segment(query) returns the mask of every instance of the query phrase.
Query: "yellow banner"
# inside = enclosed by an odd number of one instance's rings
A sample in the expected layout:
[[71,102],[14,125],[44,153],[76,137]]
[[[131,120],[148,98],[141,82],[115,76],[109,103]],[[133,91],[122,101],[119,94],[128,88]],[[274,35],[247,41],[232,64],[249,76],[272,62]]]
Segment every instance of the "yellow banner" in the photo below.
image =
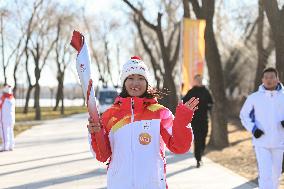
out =
[[204,33],[206,24],[206,20],[194,20],[186,18],[184,18],[183,23],[182,47],[182,63],[183,79],[182,94],[185,95],[190,88],[191,88],[193,83],[193,79],[196,74],[200,74],[203,75],[203,73],[205,62],[205,46]]

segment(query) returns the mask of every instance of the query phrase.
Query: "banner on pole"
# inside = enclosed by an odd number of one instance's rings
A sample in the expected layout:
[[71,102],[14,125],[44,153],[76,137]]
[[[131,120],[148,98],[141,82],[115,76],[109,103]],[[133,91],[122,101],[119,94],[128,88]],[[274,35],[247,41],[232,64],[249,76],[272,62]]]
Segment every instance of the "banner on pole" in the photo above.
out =
[[183,23],[182,46],[182,65],[183,77],[182,90],[182,94],[185,95],[187,91],[191,88],[193,83],[193,79],[196,74],[200,74],[203,75],[205,63],[205,45],[204,34],[205,30],[206,22],[205,20],[195,20],[187,18],[184,18]]

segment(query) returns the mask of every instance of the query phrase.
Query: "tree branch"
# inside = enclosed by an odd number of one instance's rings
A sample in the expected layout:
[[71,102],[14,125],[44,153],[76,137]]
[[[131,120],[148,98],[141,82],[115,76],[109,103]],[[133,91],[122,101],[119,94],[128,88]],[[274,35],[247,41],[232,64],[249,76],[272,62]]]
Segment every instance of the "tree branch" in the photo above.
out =
[[175,50],[173,57],[170,61],[171,63],[171,69],[173,70],[174,67],[176,62],[177,62],[178,57],[180,48],[180,43],[181,39],[180,41],[181,33],[180,27],[177,28],[179,28],[178,31],[179,32],[178,35],[178,40]]
[[[142,20],[146,26],[147,26],[153,30],[156,30],[157,28],[158,27],[152,24],[146,19],[141,11],[136,8],[127,0],[123,0],[135,13],[135,14],[139,15],[139,16]],[[159,15],[158,16],[159,18]]]
[[158,81],[159,78],[157,74],[157,70],[158,71],[163,75],[162,69],[161,69],[160,65],[159,65],[154,57],[154,56],[151,50],[147,44],[145,40],[144,36],[142,32],[141,24],[139,19],[134,18],[134,21],[137,27],[140,38],[142,42],[144,48],[147,53],[150,57],[151,61],[150,61],[154,70],[155,77]]
[[187,0],[183,0],[184,15],[183,17],[186,18],[190,18],[191,17],[190,14],[189,1]]
[[178,29],[180,27],[177,27],[181,24],[179,23],[175,24],[174,25],[174,29],[171,33],[168,41],[167,48],[170,52],[171,49],[172,43],[174,35]]
[[192,4],[193,10],[197,18],[200,19],[202,18],[201,7],[199,4],[198,0],[190,0],[188,1]]
[[266,13],[270,26],[271,24],[272,31],[277,33],[278,22],[276,21],[279,19],[280,15],[280,11],[278,7],[278,4],[276,0],[263,0],[264,9]]
[[[98,70],[100,77],[101,78],[103,78],[103,75],[100,67],[99,60],[97,54],[95,50],[95,48],[92,42],[93,42],[92,32],[91,31],[90,27],[88,23],[89,23],[84,13],[84,10],[83,12],[83,16],[84,24],[89,34],[89,38],[90,46],[91,51],[95,59],[95,60]],[[85,38],[84,40],[86,40]]]
[[15,50],[14,48],[11,54],[10,54],[7,60],[6,66],[6,68],[9,63],[14,54],[18,51],[19,51],[20,46],[22,42],[23,37],[20,37],[20,41],[19,39],[17,46],[16,45]]
[[215,9],[215,0],[202,0],[202,12],[203,16],[202,14],[201,18],[206,19],[206,23],[207,25],[209,21],[210,23],[213,22],[214,13]]
[[55,43],[56,43],[56,39],[54,40],[53,41],[48,50],[45,57],[44,57],[42,66],[41,66],[40,70],[41,72],[46,63],[46,59],[47,60],[49,55],[52,50]]

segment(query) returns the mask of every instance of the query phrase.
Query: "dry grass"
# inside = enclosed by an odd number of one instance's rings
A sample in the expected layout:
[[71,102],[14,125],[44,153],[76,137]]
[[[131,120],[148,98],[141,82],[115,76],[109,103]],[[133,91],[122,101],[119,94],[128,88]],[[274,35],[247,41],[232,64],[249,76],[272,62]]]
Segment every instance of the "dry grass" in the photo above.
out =
[[15,125],[14,130],[14,135],[16,136],[26,130],[30,129],[33,125],[31,124],[24,124],[22,125]]
[[[230,146],[220,151],[217,151],[213,149],[208,148],[206,151],[206,156],[212,160],[224,166],[254,182],[256,181],[258,175],[255,155],[251,141],[251,137],[250,133],[243,129],[239,124],[240,123],[234,122],[236,123],[229,123],[228,128],[229,134],[229,138]],[[280,189],[284,189],[284,175],[282,175],[281,185]]]
[[[52,107],[43,107],[41,108],[41,112],[42,120],[54,119],[56,118],[65,117],[74,114],[80,113],[87,112],[87,111],[86,107],[79,106],[75,106],[73,107],[65,107],[64,114],[65,115],[61,115],[60,112],[60,110],[55,111],[54,112]],[[18,108],[17,106],[16,111],[16,122],[23,121],[30,121],[34,120],[35,116],[35,110],[32,108],[30,108],[28,113],[27,114],[23,114],[23,108]]]

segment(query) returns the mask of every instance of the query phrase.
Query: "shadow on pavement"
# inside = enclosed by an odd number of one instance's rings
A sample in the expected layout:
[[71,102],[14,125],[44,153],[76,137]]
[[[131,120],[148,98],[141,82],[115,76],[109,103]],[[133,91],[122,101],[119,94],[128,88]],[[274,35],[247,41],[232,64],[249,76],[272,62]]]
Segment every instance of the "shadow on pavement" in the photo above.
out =
[[233,188],[234,189],[256,189],[257,187],[258,186],[253,186],[249,184],[249,180],[248,182],[241,185]]
[[188,171],[192,169],[193,169],[197,168],[194,166],[190,166],[188,167],[175,172],[168,174],[167,173],[167,178],[168,178],[175,175],[180,173],[183,172]]
[[181,161],[188,159],[193,158],[193,154],[190,152],[189,152],[185,154],[174,154],[170,152],[166,151],[166,158],[167,164],[171,164]]
[[[258,178],[254,178],[256,179],[253,179],[247,182],[242,184],[242,185],[232,188],[234,189],[255,189],[258,187],[254,185],[255,184],[258,184]],[[255,183],[253,184],[251,183]]]
[[[89,172],[82,174],[69,176],[57,178],[50,179],[36,182],[27,184],[19,185],[20,186],[9,187],[9,189],[18,189],[35,188],[42,188],[54,185],[59,184],[70,182],[77,180],[87,179],[90,178],[98,176],[105,175],[106,174],[106,170],[104,169],[97,169],[97,170]],[[102,188],[100,189],[105,189],[103,188]]]
[[83,152],[78,152],[74,153],[66,154],[61,155],[53,156],[46,157],[33,159],[29,160],[22,161],[12,162],[13,163],[0,164],[0,168],[1,166],[5,166],[19,164],[30,162],[39,161],[48,159],[52,159],[62,157],[75,155],[80,154],[86,153],[90,153],[90,151],[81,151]]
[[46,138],[48,139],[43,139],[39,141],[35,139],[33,140],[31,140],[27,142],[20,142],[16,144],[16,149],[31,147],[33,147],[37,145],[46,145],[59,143],[72,142],[78,141],[85,140],[88,138],[86,137],[74,137],[66,138],[66,137],[64,138],[60,137],[62,138],[57,137],[59,138],[52,139]]
[[40,166],[33,167],[22,169],[12,171],[8,172],[0,173],[0,176],[2,176],[16,173],[28,171],[36,169],[39,169],[51,166],[61,165],[75,162],[80,161],[89,160],[94,158],[90,157],[87,157],[89,158],[74,159],[76,160],[63,161],[55,163],[48,164],[44,165],[40,165]]

